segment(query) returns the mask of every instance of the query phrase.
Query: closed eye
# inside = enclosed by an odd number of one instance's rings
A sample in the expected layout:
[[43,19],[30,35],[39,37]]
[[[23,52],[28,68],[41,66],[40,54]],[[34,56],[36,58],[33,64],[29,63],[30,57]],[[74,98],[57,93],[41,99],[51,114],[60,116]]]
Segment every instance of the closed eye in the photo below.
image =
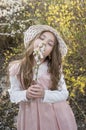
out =
[[42,40],[44,40],[46,38],[43,36],[38,37]]
[[[54,46],[54,42],[52,40],[48,40],[48,45],[50,46]],[[44,40],[46,39],[46,36],[45,35],[41,35],[40,34],[39,39]]]
[[54,44],[50,42],[50,43],[47,44],[50,46],[54,46]]

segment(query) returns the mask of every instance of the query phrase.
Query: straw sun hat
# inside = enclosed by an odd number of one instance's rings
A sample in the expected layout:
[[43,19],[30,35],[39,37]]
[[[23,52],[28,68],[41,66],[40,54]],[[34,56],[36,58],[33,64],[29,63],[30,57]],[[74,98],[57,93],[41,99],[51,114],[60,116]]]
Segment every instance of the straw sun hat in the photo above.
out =
[[67,47],[64,41],[57,31],[52,27],[47,25],[33,25],[29,27],[24,33],[24,44],[26,49],[28,45],[29,45],[30,41],[34,39],[35,37],[36,36],[40,33],[44,31],[49,31],[53,33],[56,37],[59,43],[59,49],[61,53],[62,57],[64,57],[67,53]]

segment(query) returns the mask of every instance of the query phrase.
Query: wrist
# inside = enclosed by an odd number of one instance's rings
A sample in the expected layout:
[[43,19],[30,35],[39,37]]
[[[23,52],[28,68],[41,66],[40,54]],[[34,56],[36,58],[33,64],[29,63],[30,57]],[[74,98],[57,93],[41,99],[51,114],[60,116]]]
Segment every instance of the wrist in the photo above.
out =
[[26,92],[26,96],[27,100],[31,100],[30,96],[29,98],[28,89]]
[[42,94],[42,98],[44,98],[45,93],[45,89]]

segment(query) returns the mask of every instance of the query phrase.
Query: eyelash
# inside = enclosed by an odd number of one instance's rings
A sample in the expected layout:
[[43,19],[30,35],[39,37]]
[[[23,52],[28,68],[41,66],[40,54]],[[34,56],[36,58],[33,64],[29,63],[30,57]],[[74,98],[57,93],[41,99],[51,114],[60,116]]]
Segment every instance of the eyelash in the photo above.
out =
[[44,38],[40,37],[38,37],[42,40],[44,40]]
[[[39,38],[42,40],[43,40],[45,39],[40,36]],[[49,44],[48,42],[49,46],[53,46],[50,42]]]
[[48,42],[49,46],[51,46],[52,48],[53,45],[49,43]]

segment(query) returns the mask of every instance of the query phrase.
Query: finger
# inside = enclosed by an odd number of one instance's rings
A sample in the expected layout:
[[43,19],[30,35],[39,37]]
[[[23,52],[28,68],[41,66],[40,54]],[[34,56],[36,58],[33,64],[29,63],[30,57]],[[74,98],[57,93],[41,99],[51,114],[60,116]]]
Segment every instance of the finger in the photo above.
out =
[[31,93],[30,92],[29,97],[34,98],[42,97],[39,95],[35,95]]
[[42,88],[38,85],[32,85],[34,86],[30,86],[33,88]]
[[27,91],[27,97],[32,98],[42,97],[40,95],[42,94],[40,92],[36,92],[29,89],[29,91]]
[[36,91],[38,92],[32,91],[30,91],[30,94],[35,95],[40,95],[40,92]]
[[36,88],[32,89],[34,88],[31,89],[30,87],[29,93],[31,96],[32,97],[42,97],[44,92],[41,88],[41,90],[38,89],[38,91]]
[[33,91],[37,91],[35,92],[40,91],[42,90],[39,88],[34,87],[29,90]]
[[29,98],[35,98],[39,96],[32,94],[34,93],[30,93],[26,96]]

